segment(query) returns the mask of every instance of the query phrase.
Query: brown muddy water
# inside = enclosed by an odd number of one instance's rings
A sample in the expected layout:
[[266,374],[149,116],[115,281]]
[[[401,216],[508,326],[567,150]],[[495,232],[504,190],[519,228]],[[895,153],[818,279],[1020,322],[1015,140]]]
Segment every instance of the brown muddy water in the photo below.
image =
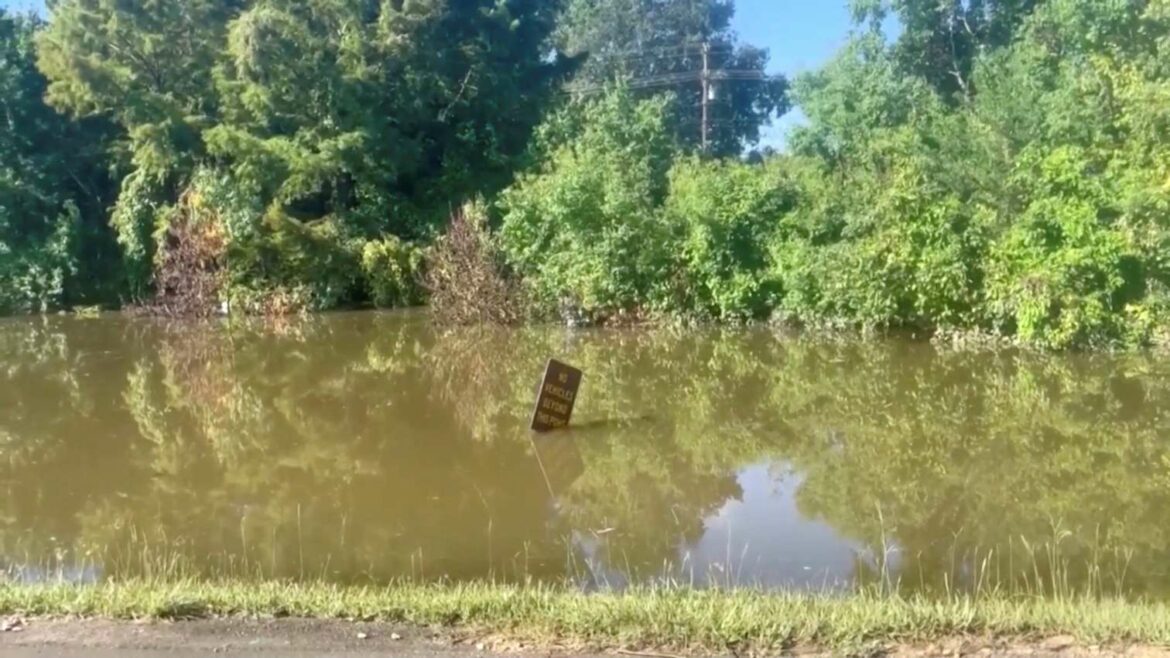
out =
[[[691,331],[523,329],[435,330],[424,315],[363,312],[264,326],[166,325],[123,317],[12,319],[0,323],[0,579],[92,581],[114,577],[278,578],[376,584],[400,579],[570,582],[585,589],[652,583],[831,590],[865,583],[916,589],[1016,588],[1053,594],[1113,590],[1162,597],[1170,592],[1170,362],[1151,355],[1036,355],[1016,352],[956,351],[907,340],[831,341],[782,336],[765,329]],[[527,431],[536,383],[549,356],[580,367],[586,373],[571,430],[541,437]]]

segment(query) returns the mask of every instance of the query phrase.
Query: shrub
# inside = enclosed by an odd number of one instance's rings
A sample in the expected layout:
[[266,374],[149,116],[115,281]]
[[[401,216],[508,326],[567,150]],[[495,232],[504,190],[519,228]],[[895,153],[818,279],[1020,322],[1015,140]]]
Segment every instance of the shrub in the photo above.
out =
[[795,198],[792,187],[785,179],[778,162],[756,167],[733,161],[705,162],[697,158],[679,160],[670,173],[670,190],[662,213],[671,233],[670,251],[676,260],[668,304],[671,311],[723,320],[751,319],[766,316],[778,301],[780,291],[771,264],[768,248],[779,225],[780,218],[792,208]]
[[784,292],[779,315],[802,323],[873,328],[965,326],[976,321],[975,312],[981,300],[985,218],[979,210],[964,202],[933,165],[933,153],[916,127],[884,131],[859,159],[835,172],[809,166],[799,171],[800,199],[797,208],[784,219],[786,226],[778,235],[774,248],[776,273]]
[[[989,267],[988,305],[992,317],[1006,330],[1013,331],[1025,342],[1056,349],[1113,343],[1122,339],[1125,308],[1144,294],[1141,266],[1124,235],[1113,228],[1111,218],[1118,216],[1110,195],[1081,150],[1067,147],[1025,157],[1022,175],[1031,197],[1025,211],[994,246]],[[1029,157],[1035,162],[1027,167]]]
[[673,154],[664,98],[638,102],[624,88],[616,88],[600,100],[569,106],[545,128],[536,149],[548,155],[536,170],[521,176],[502,196],[500,204],[504,217],[500,242],[509,261],[529,284],[537,302],[545,307],[572,306],[591,314],[642,307],[665,291],[670,237],[657,212],[666,194]]
[[361,262],[363,240],[345,235],[343,222],[333,216],[305,223],[272,208],[264,216],[264,228],[254,242],[246,247],[255,253],[252,262],[232,262],[238,287],[251,288],[260,292],[285,293],[296,290],[306,305],[306,310],[315,311],[336,308],[361,301],[365,287]]
[[111,224],[114,229],[117,241],[122,250],[125,266],[129,293],[132,299],[144,299],[150,295],[152,275],[154,271],[155,245],[154,240],[160,221],[165,222],[165,217],[168,209],[159,201],[161,193],[156,184],[140,172],[135,172],[126,177],[122,182],[121,190],[111,216]]
[[421,281],[423,254],[421,250],[392,236],[366,242],[362,249],[361,263],[362,271],[371,301],[378,307],[386,308],[407,307],[420,304],[423,300]]
[[499,252],[488,229],[486,215],[482,204],[468,204],[454,214],[447,230],[430,249],[426,259],[424,285],[429,296],[432,316],[435,321],[446,324],[514,324],[523,319],[524,306],[517,282],[505,272]]
[[66,292],[66,282],[76,271],[75,247],[77,240],[78,211],[73,204],[67,203],[58,217],[51,233],[39,244],[29,244],[10,233],[6,219],[7,209],[0,205],[0,282],[0,313],[27,312],[45,312],[60,304]]
[[305,224],[275,209],[263,211],[257,195],[245,184],[213,169],[198,169],[175,207],[158,211],[162,219],[154,233],[144,244],[158,244],[154,260],[154,299],[144,308],[151,312],[173,315],[208,316],[227,306],[233,313],[274,315],[331,308],[362,300],[366,283],[362,263],[364,241],[346,235],[335,218],[328,217]]
[[171,316],[208,317],[220,312],[226,278],[226,240],[221,222],[215,208],[206,204],[197,187],[190,187],[182,196],[153,241],[158,246],[154,270],[154,298],[142,309],[153,314]]

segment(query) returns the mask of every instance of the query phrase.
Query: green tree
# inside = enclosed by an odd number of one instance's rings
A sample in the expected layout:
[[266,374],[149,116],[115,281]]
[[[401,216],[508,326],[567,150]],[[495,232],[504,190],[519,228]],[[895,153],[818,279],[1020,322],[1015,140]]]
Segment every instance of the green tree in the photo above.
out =
[[537,149],[546,155],[534,171],[526,173],[500,198],[504,218],[500,236],[505,255],[535,289],[537,299],[550,306],[568,305],[592,311],[607,311],[643,308],[661,296],[669,255],[667,232],[657,213],[668,191],[668,174],[675,154],[667,122],[669,97],[639,101],[623,86],[598,99],[568,106],[543,129]]
[[449,211],[451,203],[480,193],[491,194],[507,182],[564,64],[546,61],[547,34],[552,30],[557,4],[530,0],[407,3],[341,2],[305,3],[265,0],[255,3],[230,27],[227,55],[218,70],[219,92],[225,107],[225,121],[206,135],[213,153],[240,178],[255,182],[277,209],[304,221],[332,216],[358,234],[377,235],[387,232],[407,238],[425,236]]
[[674,94],[670,123],[677,141],[693,149],[701,143],[701,79],[703,43],[709,46],[709,68],[735,72],[714,82],[715,97],[710,102],[709,152],[733,157],[760,140],[760,128],[788,110],[787,81],[781,76],[765,76],[769,52],[739,41],[730,28],[735,6],[730,0],[570,0],[557,30],[557,43],[565,52],[586,59],[574,79],[574,88],[596,91],[618,79],[629,78],[631,87],[645,86],[650,94],[668,90]]
[[53,19],[39,39],[38,65],[50,82],[47,98],[53,106],[78,116],[102,115],[111,117],[126,130],[127,148],[134,167],[156,182],[172,182],[176,173],[189,172],[203,151],[200,131],[219,120],[219,103],[212,80],[213,67],[222,51],[228,22],[239,14],[245,0],[151,0],[129,3],[112,0],[57,0],[49,4]]
[[1044,0],[852,0],[853,13],[858,22],[878,26],[887,15],[894,14],[902,30],[892,51],[902,71],[924,80],[945,97],[971,97],[975,92],[972,76],[977,59],[991,50],[1009,45],[1025,19]]
[[0,311],[43,311],[61,305],[107,301],[116,294],[120,270],[118,254],[105,223],[105,207],[111,200],[108,147],[111,130],[103,121],[70,122],[42,102],[47,83],[35,67],[34,38],[46,26],[35,16],[13,16],[0,8],[0,107],[6,120],[0,124],[0,281]]
[[[331,306],[370,297],[374,273],[362,271],[363,242],[389,236],[426,239],[455,202],[480,194],[491,194],[506,184],[568,62],[546,57],[559,3],[540,0],[429,0],[407,3],[335,0],[306,3],[277,0],[157,0],[129,4],[112,0],[60,0],[52,6],[54,19],[39,40],[39,66],[49,79],[48,101],[76,116],[110,116],[124,129],[127,173],[112,220],[130,264],[136,294],[147,294],[158,240],[194,193],[218,205],[205,215],[229,223],[227,259],[236,287],[261,295],[281,288],[309,288],[313,306]],[[324,270],[331,282],[317,282]]]
[[1167,282],[1164,264],[1167,168],[1164,141],[1154,136],[1166,121],[1162,103],[1169,81],[1162,61],[1168,35],[1165,3],[1090,2],[1053,0],[1034,5],[955,5],[954,12],[978,11],[981,17],[948,14],[947,26],[984,21],[967,36],[980,42],[968,62],[945,62],[961,93],[907,63],[908,52],[934,62],[932,40],[921,40],[926,3],[865,4],[872,11],[896,7],[909,32],[892,47],[874,30],[861,32],[826,68],[797,80],[796,96],[811,120],[792,139],[802,195],[795,211],[784,217],[775,252],[784,315],[807,322],[858,325],[976,328],[1004,333],[1030,344],[1054,348],[1163,342],[1167,332]]
[[165,206],[175,201],[182,186],[205,151],[200,133],[219,119],[219,105],[212,79],[212,70],[223,47],[227,23],[239,13],[244,0],[152,0],[130,3],[113,0],[60,0],[49,3],[53,19],[38,39],[38,66],[50,82],[47,93],[49,104],[76,117],[105,117],[115,122],[121,129],[123,178],[112,220],[127,261],[131,294],[142,297],[148,290],[154,252],[154,236],[165,215]]
[[865,157],[862,152],[878,139],[882,131],[906,125],[918,112],[935,110],[936,97],[922,80],[906,74],[900,70],[879,34],[863,34],[854,38],[822,69],[801,76],[794,82],[793,97],[808,118],[808,123],[797,127],[790,139],[792,151],[799,154],[816,156],[838,166],[851,157]]

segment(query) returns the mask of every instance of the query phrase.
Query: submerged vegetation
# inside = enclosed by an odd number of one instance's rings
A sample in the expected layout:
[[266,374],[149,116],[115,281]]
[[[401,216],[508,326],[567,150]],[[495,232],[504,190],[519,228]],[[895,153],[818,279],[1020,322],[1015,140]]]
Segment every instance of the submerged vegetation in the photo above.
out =
[[[940,5],[932,0],[853,0],[855,26],[848,42],[826,66],[792,81],[760,75],[768,56],[730,32],[733,3],[713,0],[527,0],[407,3],[174,0],[137,6],[103,0],[60,0],[47,21],[3,13],[0,94],[11,119],[0,130],[0,309],[11,312],[133,302],[183,310],[177,299],[234,312],[273,313],[364,304],[402,306],[423,303],[442,281],[436,304],[479,299],[484,279],[456,270],[426,274],[453,208],[484,198],[486,245],[504,278],[494,282],[503,310],[453,311],[455,319],[569,318],[598,322],[656,317],[727,322],[768,319],[821,328],[905,328],[928,333],[993,335],[1048,349],[1163,345],[1170,339],[1169,152],[1170,8],[1165,1],[1015,0]],[[706,145],[700,138],[697,63],[704,42],[713,67],[743,73],[718,82]],[[763,124],[795,103],[807,117],[782,151],[752,151]],[[181,268],[182,240],[213,235],[219,252],[193,272]],[[892,14],[902,29],[892,40],[881,28]],[[213,279],[213,289],[187,278]]]

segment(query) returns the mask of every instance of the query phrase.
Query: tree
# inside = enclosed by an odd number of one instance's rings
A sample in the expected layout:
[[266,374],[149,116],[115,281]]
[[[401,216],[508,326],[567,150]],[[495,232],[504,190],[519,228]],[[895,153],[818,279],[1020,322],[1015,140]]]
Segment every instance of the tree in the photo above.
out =
[[425,240],[454,203],[479,194],[492,194],[507,183],[551,94],[567,70],[567,60],[548,57],[548,42],[559,4],[542,0],[421,0],[406,3],[371,0],[323,0],[307,3],[284,0],[59,0],[52,5],[54,19],[39,40],[39,66],[49,80],[48,101],[78,117],[108,116],[123,129],[126,173],[112,220],[130,265],[134,294],[149,294],[158,236],[164,234],[186,192],[211,180],[205,199],[220,204],[204,214],[226,225],[228,265],[235,285],[261,292],[290,287],[313,288],[314,306],[361,301],[372,277],[361,271],[362,243],[388,235]]
[[218,120],[218,104],[211,73],[223,46],[227,25],[240,11],[243,0],[147,0],[127,3],[116,0],[55,0],[48,4],[54,19],[38,37],[37,64],[49,82],[46,99],[55,108],[79,118],[99,117],[111,120],[121,128],[120,150],[122,170],[121,190],[111,218],[127,263],[130,294],[137,297],[147,294],[154,252],[154,238],[166,205],[176,200],[183,184],[205,153],[201,132]]
[[52,106],[80,117],[99,115],[111,117],[125,129],[134,167],[160,183],[177,172],[189,171],[201,153],[200,131],[218,119],[218,104],[211,73],[223,46],[227,23],[239,14],[244,0],[147,0],[129,3],[116,0],[57,0],[50,3],[53,20],[39,37],[38,65],[50,82],[47,97]]
[[261,0],[246,10],[228,31],[227,53],[218,70],[219,93],[225,108],[225,121],[206,135],[213,154],[244,179],[259,185],[276,209],[301,219],[340,218],[350,230],[365,234],[388,232],[405,237],[425,236],[448,213],[451,203],[482,193],[491,194],[508,181],[565,63],[545,61],[547,37],[554,24],[556,4],[534,0],[435,2],[395,3],[329,1],[309,4],[287,0]]
[[870,146],[883,131],[905,125],[916,115],[936,109],[937,97],[921,79],[902,72],[879,34],[863,34],[854,38],[822,69],[800,76],[794,83],[793,96],[809,120],[807,125],[798,127],[790,139],[793,151],[800,154],[817,156],[839,164]]
[[[985,14],[953,14],[946,25],[980,20],[986,28],[970,61],[950,58],[932,73],[906,64],[908,52],[932,61],[918,11],[937,6],[927,3],[871,3],[870,9],[897,8],[909,31],[891,48],[875,30],[862,32],[827,68],[798,80],[796,95],[811,120],[791,141],[806,166],[802,209],[784,220],[792,228],[777,248],[785,314],[807,322],[842,320],[868,325],[981,328],[1053,349],[1124,344],[1137,345],[1165,342],[1170,299],[1166,263],[1167,154],[1165,147],[1167,72],[1164,63],[1169,26],[1164,3],[1050,1],[1034,5],[1003,3]],[[958,89],[949,89],[939,76],[949,72]],[[954,10],[976,11],[966,2]]]
[[992,50],[1010,44],[1022,22],[1043,0],[853,0],[854,14],[860,24],[867,22],[875,26],[891,12],[898,18],[902,31],[893,50],[903,71],[922,78],[945,97],[969,97],[974,93],[972,74],[976,58]]
[[33,42],[44,24],[34,16],[14,16],[0,9],[0,109],[5,120],[0,123],[0,281],[0,311],[27,311],[74,303],[90,303],[108,298],[120,272],[117,252],[105,223],[105,207],[111,199],[107,145],[112,132],[103,121],[70,122],[42,102],[47,82],[35,68]]
[[719,155],[737,156],[760,139],[760,128],[788,110],[787,81],[781,76],[770,77],[765,74],[768,58],[767,50],[740,43],[730,27],[735,5],[728,0],[570,0],[557,31],[556,43],[568,54],[586,57],[571,89],[593,91],[620,78],[628,78],[631,88],[642,87],[648,95],[668,88],[675,96],[670,121],[678,141],[694,150],[701,142],[702,69],[703,43],[709,46],[709,69],[727,72],[726,76],[716,76],[709,112],[711,126],[709,152]]

